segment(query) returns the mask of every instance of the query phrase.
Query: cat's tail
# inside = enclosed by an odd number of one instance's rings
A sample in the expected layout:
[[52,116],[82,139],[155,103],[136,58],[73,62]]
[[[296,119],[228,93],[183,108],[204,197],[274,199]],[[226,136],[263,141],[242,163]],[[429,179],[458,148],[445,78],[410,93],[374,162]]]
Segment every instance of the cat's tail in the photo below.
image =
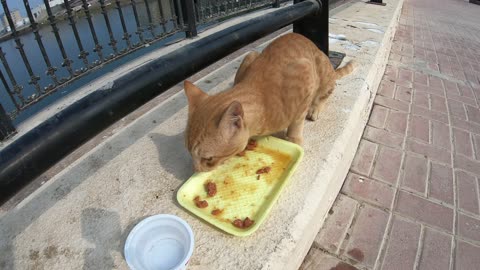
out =
[[337,68],[335,71],[337,79],[339,79],[349,74],[354,70],[356,65],[355,62],[351,61],[349,61],[346,65],[340,68]]

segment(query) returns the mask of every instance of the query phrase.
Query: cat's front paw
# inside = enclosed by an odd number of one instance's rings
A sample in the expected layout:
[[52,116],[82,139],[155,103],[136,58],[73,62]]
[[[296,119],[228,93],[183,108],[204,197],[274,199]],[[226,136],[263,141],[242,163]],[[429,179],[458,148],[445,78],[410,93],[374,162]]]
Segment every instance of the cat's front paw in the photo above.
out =
[[320,110],[319,108],[313,108],[311,107],[308,111],[307,115],[307,119],[312,121],[316,121],[319,118]]
[[288,137],[287,135],[286,139],[291,142],[301,146],[303,145],[303,138],[299,137]]

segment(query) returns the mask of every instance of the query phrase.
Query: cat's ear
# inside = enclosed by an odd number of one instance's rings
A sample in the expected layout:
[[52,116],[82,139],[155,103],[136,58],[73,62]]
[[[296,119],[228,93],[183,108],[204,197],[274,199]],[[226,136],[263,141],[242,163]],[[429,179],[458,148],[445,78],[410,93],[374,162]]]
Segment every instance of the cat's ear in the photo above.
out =
[[219,125],[220,128],[228,132],[234,133],[236,131],[242,128],[244,119],[244,113],[242,105],[237,101],[233,101],[227,108],[223,115],[222,116]]
[[201,90],[192,83],[188,81],[184,81],[184,87],[185,91],[188,101],[188,103],[190,107],[194,107],[198,102],[208,97],[208,95]]

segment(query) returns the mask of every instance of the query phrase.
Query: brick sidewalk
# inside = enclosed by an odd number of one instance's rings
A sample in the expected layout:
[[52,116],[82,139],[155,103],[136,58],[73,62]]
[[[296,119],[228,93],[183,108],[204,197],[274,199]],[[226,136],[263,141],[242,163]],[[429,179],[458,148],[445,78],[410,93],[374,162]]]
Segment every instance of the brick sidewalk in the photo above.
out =
[[480,269],[480,108],[480,6],[459,0],[406,0],[395,37],[387,68],[376,97],[371,115],[345,183],[333,206],[301,269],[386,269],[446,269],[469,270]]

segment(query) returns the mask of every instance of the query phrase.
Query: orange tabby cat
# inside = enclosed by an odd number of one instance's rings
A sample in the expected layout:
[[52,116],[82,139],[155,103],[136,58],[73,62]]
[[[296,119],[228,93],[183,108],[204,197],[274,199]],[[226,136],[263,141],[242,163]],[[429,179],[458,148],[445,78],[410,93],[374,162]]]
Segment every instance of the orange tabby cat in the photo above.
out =
[[351,62],[341,68],[334,70],[327,56],[314,45],[311,41],[299,34],[289,33],[275,40],[260,54],[256,52],[252,52],[247,55],[239,68],[234,81],[234,85],[231,89],[212,96],[209,96],[191,83],[185,80],[185,90],[188,101],[188,122],[185,135],[186,145],[193,158],[195,171],[209,171],[230,157],[244,150],[250,137],[275,133],[287,129],[287,139],[298,144],[302,144],[304,122],[306,117],[311,120],[317,120],[326,99],[333,91],[336,80],[352,72],[354,66]]

